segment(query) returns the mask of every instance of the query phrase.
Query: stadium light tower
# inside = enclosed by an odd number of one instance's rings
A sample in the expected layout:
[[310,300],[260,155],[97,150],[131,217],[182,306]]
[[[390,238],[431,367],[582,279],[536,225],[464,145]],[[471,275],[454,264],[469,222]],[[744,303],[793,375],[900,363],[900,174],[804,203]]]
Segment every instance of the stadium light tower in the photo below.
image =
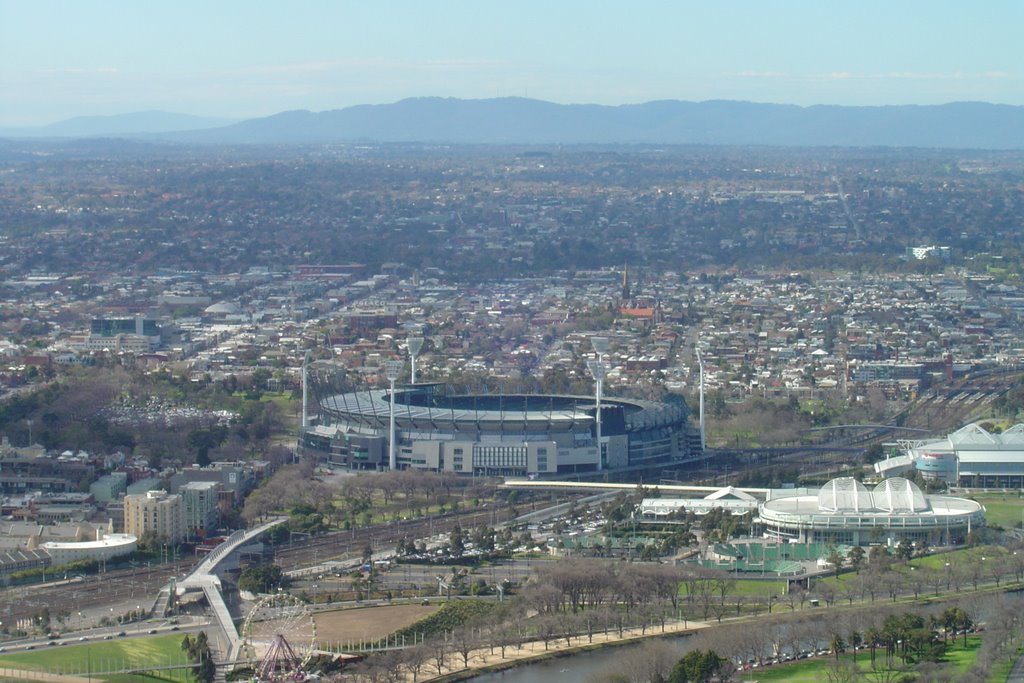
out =
[[601,407],[602,389],[603,381],[606,375],[606,365],[601,361],[589,361],[587,364],[588,369],[594,378],[595,382],[596,424],[596,432],[598,447],[598,454],[597,469],[601,471],[603,456],[602,431]]
[[695,347],[695,351],[699,369],[699,426],[701,446],[702,453],[706,448],[705,436],[705,411],[704,406],[705,384],[705,375],[703,362],[699,347]]
[[390,419],[389,428],[389,469],[393,470],[397,470],[397,460],[395,446],[395,383],[401,373],[404,363],[403,361],[393,360],[385,361],[385,375],[390,384],[389,403],[389,415]]
[[[307,350],[304,357],[302,368],[302,413],[300,425],[302,427],[303,433],[308,424],[308,374],[311,357],[311,351]],[[299,435],[301,439],[302,434]]]
[[423,337],[409,337],[407,340],[407,347],[411,363],[411,383],[416,384],[416,359],[422,348],[424,341]]
[[598,470],[602,469],[604,454],[602,440],[602,423],[601,404],[603,381],[606,375],[606,369],[603,358],[609,347],[609,338],[601,336],[595,336],[590,339],[597,356],[597,361],[593,363],[588,363],[588,368],[595,379],[596,431],[599,455],[597,465]]

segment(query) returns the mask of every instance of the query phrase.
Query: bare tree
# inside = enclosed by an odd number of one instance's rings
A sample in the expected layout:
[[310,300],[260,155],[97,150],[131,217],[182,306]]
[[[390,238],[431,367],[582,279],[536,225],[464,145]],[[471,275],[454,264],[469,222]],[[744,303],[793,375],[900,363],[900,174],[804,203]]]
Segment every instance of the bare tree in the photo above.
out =
[[716,602],[721,603],[724,599],[724,595],[728,593],[734,583],[726,572],[719,570],[699,568],[695,568],[684,576],[683,582],[686,588],[688,600],[694,600],[701,609],[704,620],[709,617]]
[[556,587],[563,595],[573,614],[588,606],[595,606],[602,603],[615,584],[615,578],[611,572],[608,562],[599,560],[579,558],[571,558],[554,563],[537,571],[540,582]]
[[820,582],[815,588],[815,595],[821,600],[825,602],[826,607],[830,607],[834,604],[836,597],[836,590],[831,584]]
[[627,650],[617,662],[610,674],[612,680],[627,681],[631,683],[648,683],[658,681],[667,681],[675,664],[680,656],[680,652],[670,644],[659,641],[649,641],[636,648]]
[[400,683],[404,678],[405,658],[403,650],[392,650],[380,653],[371,659],[378,660],[377,666],[380,672],[381,680],[385,683]]
[[431,653],[429,648],[421,644],[402,649],[403,659],[403,665],[405,669],[412,677],[413,683],[416,683],[420,672],[426,664]]
[[523,589],[521,596],[524,603],[541,614],[548,614],[556,612],[563,605],[564,593],[555,586],[541,581],[530,581]]
[[798,603],[802,606],[806,599],[806,590],[801,586],[790,585],[784,599],[792,611],[795,611],[795,608]]
[[560,625],[557,619],[554,615],[544,615],[535,618],[534,621],[535,632],[544,644],[545,651],[549,649],[550,643],[560,632]]
[[856,578],[855,582],[859,588],[861,595],[868,594],[872,603],[875,601],[876,596],[879,592],[880,585],[877,572],[869,571],[860,573]]
[[464,626],[454,630],[451,635],[450,645],[452,650],[462,658],[463,668],[468,668],[470,658],[474,650],[478,649],[483,643],[476,630],[470,626]]
[[857,666],[852,662],[836,658],[826,667],[824,672],[827,683],[854,683],[857,681],[863,680],[863,676]]
[[430,659],[437,673],[437,677],[443,675],[451,649],[442,634],[442,637],[436,637],[426,643],[430,653]]
[[561,637],[565,638],[566,648],[571,647],[571,643],[572,637],[578,633],[581,627],[581,621],[580,615],[565,611],[555,616],[555,622]]

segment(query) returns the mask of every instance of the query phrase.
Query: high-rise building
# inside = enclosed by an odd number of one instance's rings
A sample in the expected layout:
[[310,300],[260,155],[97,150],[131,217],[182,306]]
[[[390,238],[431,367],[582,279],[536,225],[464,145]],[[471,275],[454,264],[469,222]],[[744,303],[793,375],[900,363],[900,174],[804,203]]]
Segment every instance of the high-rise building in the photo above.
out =
[[176,494],[169,494],[163,491],[148,491],[143,494],[127,494],[124,499],[124,524],[125,532],[141,539],[146,532],[151,532],[166,542],[177,543],[185,539],[185,515],[182,497]]
[[162,341],[160,328],[156,320],[138,316],[134,318],[96,318],[91,321],[90,335],[72,337],[69,343],[70,348],[79,351],[122,351],[138,353],[152,352],[161,346]]
[[186,483],[179,488],[179,494],[183,499],[186,532],[191,536],[198,536],[205,537],[209,531],[217,526],[219,516],[218,503],[218,494],[221,488],[219,482],[207,481],[195,481]]

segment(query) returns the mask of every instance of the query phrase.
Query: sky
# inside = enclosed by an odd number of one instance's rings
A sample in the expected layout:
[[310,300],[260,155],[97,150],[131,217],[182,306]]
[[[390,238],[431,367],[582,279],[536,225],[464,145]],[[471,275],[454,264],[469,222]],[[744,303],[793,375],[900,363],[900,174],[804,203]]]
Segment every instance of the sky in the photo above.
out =
[[724,99],[792,104],[887,105],[981,101],[1024,106],[1024,51],[1019,36],[1024,20],[1024,0],[616,0],[0,0],[0,126],[34,126],[83,115],[109,115],[151,110],[240,119],[297,109],[318,111],[425,96],[476,98],[520,96],[562,103],[628,104],[665,99],[698,101]]

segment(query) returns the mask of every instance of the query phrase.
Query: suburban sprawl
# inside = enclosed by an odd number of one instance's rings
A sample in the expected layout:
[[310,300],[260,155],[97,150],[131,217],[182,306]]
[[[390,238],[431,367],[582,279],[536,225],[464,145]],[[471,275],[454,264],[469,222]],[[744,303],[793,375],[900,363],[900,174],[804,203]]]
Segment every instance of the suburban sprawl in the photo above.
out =
[[0,142],[0,679],[44,680],[452,680],[558,653],[631,642],[600,681],[827,680],[1005,681],[1024,639],[1020,594],[1024,586],[1024,155],[1012,151],[668,146],[480,146],[349,144],[224,147],[98,140]]

